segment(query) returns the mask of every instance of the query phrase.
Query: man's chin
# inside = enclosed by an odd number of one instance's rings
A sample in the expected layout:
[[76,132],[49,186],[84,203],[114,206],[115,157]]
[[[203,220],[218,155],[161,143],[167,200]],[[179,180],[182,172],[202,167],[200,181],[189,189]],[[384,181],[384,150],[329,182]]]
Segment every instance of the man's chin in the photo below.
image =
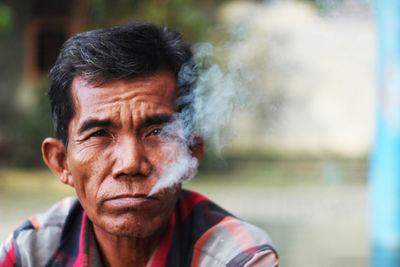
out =
[[159,218],[146,219],[142,217],[143,218],[128,219],[130,218],[122,218],[106,220],[97,224],[98,223],[93,223],[96,232],[97,234],[96,228],[101,228],[99,229],[103,232],[118,238],[148,238],[158,234],[163,231],[166,224],[162,222]]

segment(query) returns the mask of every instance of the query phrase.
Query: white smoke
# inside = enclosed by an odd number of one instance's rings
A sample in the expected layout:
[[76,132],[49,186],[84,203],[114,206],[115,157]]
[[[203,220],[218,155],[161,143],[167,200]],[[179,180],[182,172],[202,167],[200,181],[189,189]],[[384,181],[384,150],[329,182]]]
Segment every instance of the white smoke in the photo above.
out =
[[[182,96],[178,101],[187,103],[194,100],[194,113],[194,117],[189,115],[193,110],[189,109],[183,111],[175,117],[178,118],[164,127],[167,132],[179,133],[179,137],[182,141],[178,147],[166,145],[164,153],[170,155],[164,164],[162,174],[158,182],[152,189],[150,195],[166,188],[172,188],[177,184],[190,180],[196,173],[199,162],[196,158],[192,156],[188,146],[194,145],[189,137],[184,134],[184,129],[192,129],[192,125],[195,124],[195,131],[202,133],[215,149],[219,156],[223,147],[228,144],[230,139],[235,135],[230,123],[234,113],[244,109],[249,109],[255,101],[249,101],[248,83],[254,78],[250,75],[244,75],[239,68],[240,64],[239,60],[233,58],[229,59],[224,68],[214,62],[215,54],[215,47],[208,43],[194,45],[195,59],[199,73],[197,85],[190,94]],[[190,66],[183,66],[178,77],[185,77],[186,80],[195,79],[192,75]]]
[[163,127],[163,132],[160,136],[162,145],[163,154],[168,156],[167,157],[162,164],[161,169],[161,175],[156,185],[154,186],[149,194],[152,195],[166,188],[172,188],[176,185],[183,182],[185,180],[189,180],[196,174],[198,165],[198,160],[192,156],[185,139],[182,125],[179,119],[180,115],[176,115],[174,120]]
[[235,134],[231,125],[232,116],[239,111],[250,108],[255,101],[250,99],[250,95],[248,89],[248,83],[253,79],[252,75],[244,74],[240,68],[241,64],[234,58],[230,58],[224,67],[214,63],[210,62],[215,55],[217,49],[208,43],[203,43],[195,46],[196,61],[201,65],[197,88],[197,97],[195,103],[195,119],[198,130],[208,139],[219,155],[223,148],[228,144],[230,140]]
[[183,182],[189,180],[196,174],[198,165],[198,160],[190,155],[188,149],[181,145],[181,149],[178,150],[178,152],[174,151],[175,152],[170,154],[171,161],[162,167],[162,174],[155,186],[151,189],[150,196],[166,188],[172,188],[176,185]]

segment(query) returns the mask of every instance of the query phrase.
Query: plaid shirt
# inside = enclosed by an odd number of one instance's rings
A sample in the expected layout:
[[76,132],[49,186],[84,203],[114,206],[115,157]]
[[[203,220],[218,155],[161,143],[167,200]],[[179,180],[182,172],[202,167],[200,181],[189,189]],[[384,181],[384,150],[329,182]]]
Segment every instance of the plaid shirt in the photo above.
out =
[[[258,228],[234,217],[200,194],[183,189],[174,212],[170,219],[168,229],[148,264],[149,267],[168,266],[174,267],[183,266],[203,266],[207,267],[220,266],[278,266],[277,255],[267,234]],[[63,266],[102,266],[100,253],[95,240],[92,224],[76,198],[70,197],[53,206],[48,212],[30,217],[28,221],[13,233],[11,237],[0,247],[0,267],[23,266]]]

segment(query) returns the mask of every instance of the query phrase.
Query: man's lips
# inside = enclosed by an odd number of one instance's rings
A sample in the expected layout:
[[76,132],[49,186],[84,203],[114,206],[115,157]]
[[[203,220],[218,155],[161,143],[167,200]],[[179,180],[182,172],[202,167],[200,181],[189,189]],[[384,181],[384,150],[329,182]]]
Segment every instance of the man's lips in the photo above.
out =
[[103,203],[103,205],[107,208],[121,210],[132,209],[145,209],[150,208],[158,204],[159,200],[158,199],[154,197],[150,197],[145,194],[136,194],[132,195],[128,194],[122,194],[124,195],[119,195],[106,199]]

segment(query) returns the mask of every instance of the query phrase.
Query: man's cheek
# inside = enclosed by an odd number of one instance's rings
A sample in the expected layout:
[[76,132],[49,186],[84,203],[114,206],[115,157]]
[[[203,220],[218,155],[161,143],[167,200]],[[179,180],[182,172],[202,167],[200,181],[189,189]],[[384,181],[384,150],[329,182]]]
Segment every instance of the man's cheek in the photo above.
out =
[[94,172],[95,170],[96,169],[91,166],[87,164],[80,164],[73,166],[76,167],[72,169],[72,174],[75,186],[75,189],[77,194],[80,199],[90,197],[90,193],[92,190],[93,192],[96,187],[96,179],[93,178],[97,176]]
[[192,157],[188,148],[184,145],[176,145],[165,147],[163,155],[165,155],[162,161],[162,164],[158,164],[159,173],[158,182],[153,187],[149,195],[153,195],[164,189],[171,188],[178,185],[183,182],[183,180],[191,178],[195,174],[195,170],[197,170],[198,163],[197,159]]
[[110,157],[111,155],[109,147],[105,146],[100,146],[99,144],[93,143],[95,144],[85,143],[87,144],[83,144],[76,146],[73,152],[73,160],[81,165],[86,164],[84,165],[91,164],[89,165],[98,164],[99,159],[100,160],[105,159]]
[[147,147],[146,154],[152,154],[156,156],[157,161],[161,163],[166,164],[170,163],[174,161],[182,154],[185,149],[185,143],[178,140],[174,139],[169,142],[160,142],[157,146],[151,147]]

